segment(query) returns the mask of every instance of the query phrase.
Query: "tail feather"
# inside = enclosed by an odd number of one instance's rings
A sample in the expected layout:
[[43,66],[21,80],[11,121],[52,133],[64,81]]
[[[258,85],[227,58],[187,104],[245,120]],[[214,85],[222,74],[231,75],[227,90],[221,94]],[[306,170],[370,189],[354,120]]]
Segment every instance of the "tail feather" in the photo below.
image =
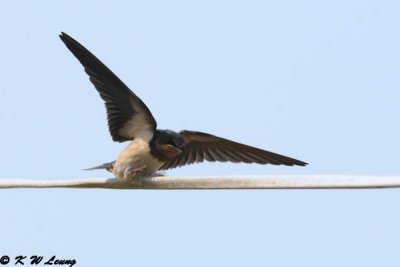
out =
[[85,169],[84,169],[85,171],[92,170],[96,170],[105,169],[110,172],[112,172],[115,162],[114,160],[113,162],[105,163],[101,165],[98,166]]

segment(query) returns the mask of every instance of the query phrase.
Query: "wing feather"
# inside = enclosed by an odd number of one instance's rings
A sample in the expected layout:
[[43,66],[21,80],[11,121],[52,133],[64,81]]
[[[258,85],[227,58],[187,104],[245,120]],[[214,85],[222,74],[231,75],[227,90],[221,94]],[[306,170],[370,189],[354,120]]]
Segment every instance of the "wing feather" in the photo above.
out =
[[169,169],[179,167],[185,165],[206,161],[213,162],[217,161],[224,162],[228,161],[236,163],[238,162],[293,166],[295,165],[302,166],[308,165],[305,162],[292,158],[257,148],[232,141],[227,139],[204,133],[184,130],[179,133],[183,138],[185,142],[185,145],[183,151],[180,155],[164,164],[160,169]]
[[104,101],[107,112],[108,124],[110,133],[114,141],[121,142],[131,140],[140,135],[152,135],[157,126],[156,121],[147,107],[140,98],[135,95],[115,74],[87,49],[74,39],[65,33],[61,33],[60,38],[83,66],[85,71],[88,75],[91,82],[95,87]]

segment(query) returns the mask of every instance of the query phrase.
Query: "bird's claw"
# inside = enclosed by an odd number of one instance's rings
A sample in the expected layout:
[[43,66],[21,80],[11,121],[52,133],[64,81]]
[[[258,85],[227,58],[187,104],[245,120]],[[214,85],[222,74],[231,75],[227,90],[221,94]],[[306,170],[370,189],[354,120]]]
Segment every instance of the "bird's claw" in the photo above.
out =
[[125,172],[125,176],[127,180],[133,180],[137,175],[139,173],[145,170],[146,168],[145,164],[144,166],[142,166],[137,168],[131,169],[133,168],[128,168]]

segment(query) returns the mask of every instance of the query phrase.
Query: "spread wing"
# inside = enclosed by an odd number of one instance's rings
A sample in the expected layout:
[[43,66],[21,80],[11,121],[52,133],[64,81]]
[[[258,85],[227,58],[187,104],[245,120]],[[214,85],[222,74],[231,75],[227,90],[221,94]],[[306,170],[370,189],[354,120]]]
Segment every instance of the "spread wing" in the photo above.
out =
[[60,37],[67,47],[75,56],[80,62],[89,76],[90,80],[97,90],[104,101],[106,106],[109,130],[114,141],[121,142],[134,139],[135,136],[152,134],[156,128],[156,121],[145,104],[106,66],[81,44],[65,33],[61,33]]
[[288,157],[242,144],[216,136],[200,132],[186,131],[181,131],[179,134],[184,138],[185,144],[183,151],[180,155],[164,164],[160,169],[169,169],[178,167],[189,164],[197,163],[205,161],[216,162],[214,161],[227,162],[225,161],[233,162],[256,163],[263,164],[284,165],[291,166],[296,165],[303,166],[307,165],[307,163]]

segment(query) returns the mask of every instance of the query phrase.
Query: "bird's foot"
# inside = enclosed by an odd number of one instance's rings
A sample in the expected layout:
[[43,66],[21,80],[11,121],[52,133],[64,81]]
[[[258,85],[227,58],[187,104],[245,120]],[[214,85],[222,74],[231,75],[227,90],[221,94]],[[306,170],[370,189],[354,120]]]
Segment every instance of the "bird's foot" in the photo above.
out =
[[145,165],[137,168],[127,168],[125,171],[125,175],[124,175],[126,180],[131,181],[135,179],[138,175],[138,174],[146,169],[146,167]]

